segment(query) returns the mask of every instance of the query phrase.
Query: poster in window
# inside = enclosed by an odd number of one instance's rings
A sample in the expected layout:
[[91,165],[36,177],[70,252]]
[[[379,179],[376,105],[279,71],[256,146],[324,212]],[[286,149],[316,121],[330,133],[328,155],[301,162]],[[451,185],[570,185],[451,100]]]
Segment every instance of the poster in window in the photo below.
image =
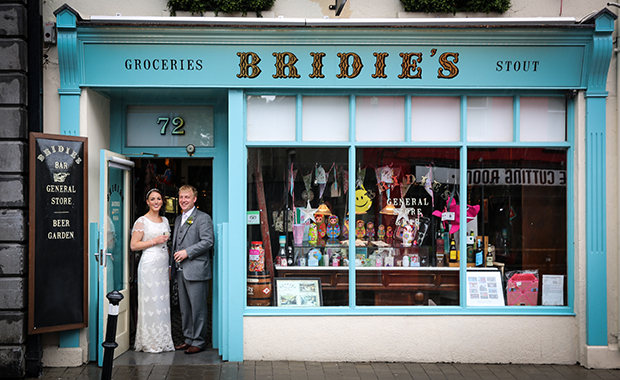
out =
[[322,306],[322,291],[320,278],[275,278],[275,284],[276,292],[275,294],[277,306],[296,307],[307,307]]
[[503,289],[500,272],[496,270],[489,271],[469,270],[467,272],[467,306],[505,306]]

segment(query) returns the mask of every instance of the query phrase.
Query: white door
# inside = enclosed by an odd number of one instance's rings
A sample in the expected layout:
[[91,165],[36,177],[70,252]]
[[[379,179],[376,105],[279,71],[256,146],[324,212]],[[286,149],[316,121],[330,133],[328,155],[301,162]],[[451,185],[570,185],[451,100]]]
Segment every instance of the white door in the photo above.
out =
[[113,353],[115,358],[129,349],[130,332],[129,327],[129,254],[130,230],[132,226],[130,221],[131,189],[131,169],[135,164],[119,154],[105,150],[101,150],[100,159],[100,206],[99,257],[98,306],[99,310],[98,327],[97,352],[99,366],[103,365],[103,349],[102,344],[105,340],[109,307],[107,296],[110,292],[115,290],[121,293],[123,297],[119,305],[116,334],[116,341],[118,345]]

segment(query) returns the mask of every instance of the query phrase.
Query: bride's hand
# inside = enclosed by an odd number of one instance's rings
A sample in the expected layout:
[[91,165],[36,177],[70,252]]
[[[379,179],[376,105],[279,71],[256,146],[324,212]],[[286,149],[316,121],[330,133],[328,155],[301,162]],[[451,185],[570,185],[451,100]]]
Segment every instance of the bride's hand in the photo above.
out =
[[167,235],[160,235],[153,239],[153,240],[156,245],[158,244],[162,244],[166,242],[168,240],[169,236]]

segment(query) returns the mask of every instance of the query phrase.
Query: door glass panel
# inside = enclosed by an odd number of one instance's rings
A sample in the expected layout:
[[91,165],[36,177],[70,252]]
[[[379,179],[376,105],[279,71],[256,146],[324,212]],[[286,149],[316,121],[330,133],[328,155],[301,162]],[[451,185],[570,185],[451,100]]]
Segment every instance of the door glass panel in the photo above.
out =
[[356,155],[357,160],[355,221],[350,232],[356,235],[355,263],[356,269],[356,304],[363,306],[416,305],[459,305],[459,254],[456,248],[451,253],[450,246],[458,247],[459,163],[459,149],[358,148]]
[[108,215],[106,223],[107,254],[109,255],[107,261],[107,286],[106,293],[115,290],[120,291],[126,288],[125,278],[124,274],[125,268],[125,259],[123,253],[126,242],[124,240],[125,223],[123,214],[124,208],[124,181],[125,171],[111,166],[108,170],[108,191],[107,195],[108,199]]

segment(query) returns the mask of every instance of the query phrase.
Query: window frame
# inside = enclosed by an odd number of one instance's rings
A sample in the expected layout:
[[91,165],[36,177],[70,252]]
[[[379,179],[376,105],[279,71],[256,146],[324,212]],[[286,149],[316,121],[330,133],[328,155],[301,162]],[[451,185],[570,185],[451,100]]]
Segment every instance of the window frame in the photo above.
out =
[[[460,178],[467,178],[467,166],[468,148],[531,148],[535,147],[556,148],[565,148],[567,156],[567,263],[566,281],[568,306],[509,306],[495,307],[467,306],[466,302],[467,296],[466,255],[461,255],[460,266],[459,306],[357,306],[355,290],[356,280],[356,266],[349,265],[349,306],[329,306],[301,308],[283,308],[271,306],[248,306],[244,301],[244,316],[275,316],[398,315],[570,315],[574,316],[574,202],[574,155],[575,99],[566,98],[566,141],[558,142],[520,142],[520,97],[565,97],[564,91],[524,92],[494,91],[474,92],[464,91],[459,93],[422,91],[411,92],[393,91],[389,92],[339,91],[320,92],[279,90],[281,91],[246,91],[243,96],[244,116],[244,151],[247,156],[247,148],[273,148],[282,147],[305,148],[347,148],[349,153],[349,167],[355,167],[356,159],[356,148],[370,147],[375,148],[393,147],[420,148],[458,148],[460,152]],[[245,113],[247,109],[247,95],[257,95],[296,96],[296,128],[294,141],[247,141]],[[356,96],[405,96],[405,138],[403,142],[392,141],[378,142],[356,141]],[[460,141],[413,141],[411,133],[411,100],[419,96],[460,97]],[[302,102],[304,96],[349,96],[349,141],[331,142],[307,142],[302,140]],[[513,97],[513,141],[495,142],[467,141],[467,101],[468,97]],[[460,229],[460,251],[466,252],[466,229]],[[355,191],[355,170],[349,170],[349,191]],[[462,202],[460,206],[461,226],[466,224],[466,203]],[[467,186],[460,186],[459,199],[468,199]],[[355,197],[348,197],[349,209],[355,209]],[[350,234],[349,245],[355,247],[355,234]],[[247,224],[244,230],[244,241],[247,241]],[[244,268],[247,268],[247,254]]]

